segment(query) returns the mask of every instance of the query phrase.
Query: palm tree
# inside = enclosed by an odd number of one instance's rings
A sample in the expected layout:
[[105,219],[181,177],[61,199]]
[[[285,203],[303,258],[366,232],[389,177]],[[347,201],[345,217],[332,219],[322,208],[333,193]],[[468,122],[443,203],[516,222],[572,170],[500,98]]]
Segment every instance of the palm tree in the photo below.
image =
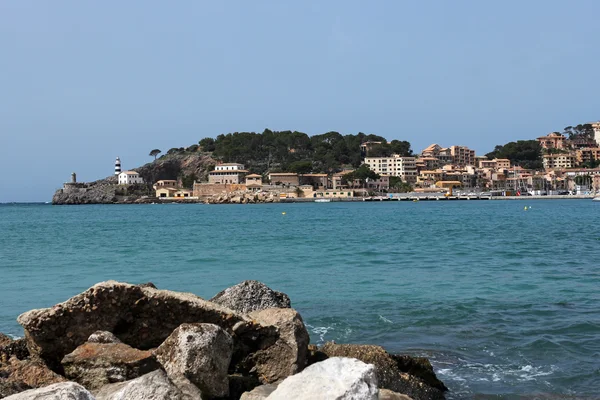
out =
[[154,156],[155,160],[156,160],[157,155],[161,153],[161,150],[157,149],[152,150],[149,154],[150,156]]

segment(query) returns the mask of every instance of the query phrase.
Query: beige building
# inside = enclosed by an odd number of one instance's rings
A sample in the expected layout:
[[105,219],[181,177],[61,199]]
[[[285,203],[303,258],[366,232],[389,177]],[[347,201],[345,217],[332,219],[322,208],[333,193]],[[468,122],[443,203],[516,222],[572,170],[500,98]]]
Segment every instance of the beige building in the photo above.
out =
[[545,149],[565,149],[565,140],[566,140],[565,136],[557,132],[553,132],[543,137],[538,137],[536,140],[540,143],[541,147]]
[[279,184],[291,186],[299,186],[299,178],[298,174],[294,173],[269,173],[268,177],[271,183],[271,184],[275,185]]
[[544,169],[548,169],[563,168],[567,169],[575,167],[577,160],[575,155],[570,153],[563,153],[559,154],[547,154],[543,155],[543,165]]
[[168,188],[166,187],[176,188],[178,185],[178,181],[176,180],[158,180],[153,186],[154,189],[156,190],[162,188]]
[[452,157],[452,163],[462,166],[471,165],[475,165],[475,151],[470,149],[465,146],[450,146],[450,153]]
[[250,174],[245,177],[246,179],[246,185],[247,189],[252,190],[260,190],[262,187],[262,176],[257,174]]
[[223,164],[217,165],[213,171],[209,172],[209,184],[243,184],[245,181],[245,175],[249,172],[244,169],[244,165],[235,163],[227,163]]
[[593,161],[600,160],[600,148],[583,148],[575,151],[576,159],[578,164],[588,163]]
[[366,157],[364,163],[369,166],[369,168],[378,174],[383,175],[387,175],[399,177],[405,182],[412,183],[414,184],[417,180],[417,176],[416,157],[405,157],[395,154],[390,157]]

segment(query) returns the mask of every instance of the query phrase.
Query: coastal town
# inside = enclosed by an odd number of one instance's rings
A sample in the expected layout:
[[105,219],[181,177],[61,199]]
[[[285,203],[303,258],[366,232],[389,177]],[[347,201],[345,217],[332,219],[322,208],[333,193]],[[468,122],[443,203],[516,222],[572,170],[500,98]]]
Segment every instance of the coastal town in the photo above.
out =
[[[381,155],[380,148],[390,143],[368,139],[360,143],[361,162],[358,168],[320,173],[273,170],[257,173],[242,163],[216,161],[206,173],[206,179],[183,180],[181,175],[148,181],[137,170],[122,170],[120,157],[116,157],[114,173],[118,184],[127,199],[127,188],[134,188],[129,193],[140,193],[139,189],[145,187],[149,190],[139,197],[138,202],[177,201],[219,203],[271,202],[278,201],[332,201],[425,199],[471,199],[514,198],[529,196],[565,196],[592,197],[600,192],[600,122],[587,123],[588,134],[569,137],[556,131],[537,138],[542,168],[527,168],[506,158],[495,158],[479,155],[467,146],[430,144],[417,155],[409,155],[392,153]],[[88,190],[86,184],[78,183],[74,173],[71,182],[66,183],[61,191],[66,193]],[[193,153],[201,152],[203,147],[195,145],[192,149]],[[161,151],[157,149],[150,153],[155,156]]]

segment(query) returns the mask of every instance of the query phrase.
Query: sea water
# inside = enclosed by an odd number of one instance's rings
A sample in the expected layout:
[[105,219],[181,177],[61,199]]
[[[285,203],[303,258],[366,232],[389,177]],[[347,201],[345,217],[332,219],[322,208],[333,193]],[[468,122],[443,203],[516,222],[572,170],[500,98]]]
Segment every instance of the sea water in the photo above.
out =
[[15,318],[26,310],[52,306],[103,280],[112,279],[134,283],[152,282],[160,288],[191,292],[208,299],[224,288],[252,278],[288,294],[307,325],[312,342],[365,343],[382,345],[389,351],[429,357],[439,378],[450,388],[449,398],[600,398],[600,203],[584,200],[527,200],[519,201],[472,201],[274,204],[213,206],[196,204],[65,206],[35,205],[0,205],[0,331],[20,337],[23,333]]

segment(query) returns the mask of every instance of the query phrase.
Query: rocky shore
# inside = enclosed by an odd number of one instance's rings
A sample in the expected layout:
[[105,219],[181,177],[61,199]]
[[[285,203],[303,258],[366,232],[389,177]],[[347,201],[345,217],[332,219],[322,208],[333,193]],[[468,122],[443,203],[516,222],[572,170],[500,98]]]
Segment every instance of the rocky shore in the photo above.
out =
[[50,308],[31,310],[19,316],[18,321],[24,328],[25,337],[16,341],[0,333],[0,398],[15,400],[71,399],[76,400],[153,400],[238,399],[251,400],[270,399],[376,399],[431,400],[444,399],[445,385],[438,380],[428,359],[388,353],[381,346],[327,343],[320,347],[310,344],[309,334],[299,313],[292,308],[289,297],[256,281],[246,281],[224,290],[208,301],[193,294],[158,289],[151,283],[136,285],[112,281],[98,283],[84,292]]

